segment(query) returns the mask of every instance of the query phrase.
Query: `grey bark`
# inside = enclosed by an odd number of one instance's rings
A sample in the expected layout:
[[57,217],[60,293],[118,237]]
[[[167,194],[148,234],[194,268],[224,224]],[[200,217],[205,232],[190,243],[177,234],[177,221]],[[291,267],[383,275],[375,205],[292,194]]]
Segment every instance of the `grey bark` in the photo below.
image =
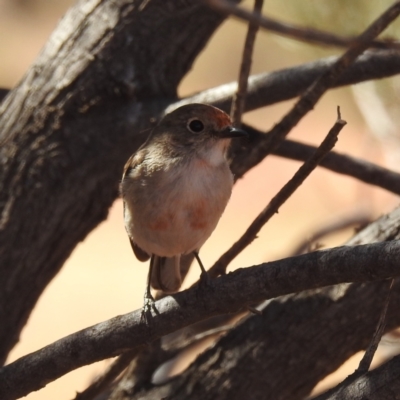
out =
[[21,82],[2,102],[0,112],[0,276],[0,363],[4,361],[9,351],[18,340],[19,334],[42,291],[59,270],[74,248],[96,225],[106,218],[110,206],[118,194],[118,185],[124,163],[129,156],[144,140],[145,136],[138,133],[148,126],[152,118],[157,118],[169,102],[176,97],[176,87],[223,18],[195,1],[153,0],[149,2],[125,0],[103,0],[99,1],[81,1],[67,12],[36,61]]
[[[283,295],[346,282],[365,282],[386,279],[399,275],[398,262],[400,254],[400,241],[386,242],[352,247],[346,246],[285,259],[238,270],[216,280],[204,287],[196,287],[164,298],[155,303],[155,307],[150,324],[141,315],[141,310],[120,316],[75,333],[18,360],[0,369],[0,399],[5,400],[13,399],[15,395],[22,396],[33,390],[37,390],[53,380],[77,368],[145,345],[159,338],[212,316],[241,311],[248,305]],[[228,367],[223,366],[215,371],[218,376]],[[378,301],[376,297],[370,295],[376,305]],[[360,340],[356,333],[353,340]],[[349,320],[345,313],[342,318]]]
[[[146,133],[142,131],[152,125],[168,106],[177,107],[176,87],[223,18],[192,0],[153,0],[147,1],[113,0],[82,1],[66,14],[36,62],[21,82],[0,105],[0,276],[0,361],[4,361],[9,351],[18,340],[19,334],[42,291],[59,270],[74,248],[107,214],[109,207],[118,194],[118,183],[125,160],[145,139]],[[302,67],[254,79],[255,85],[250,86],[247,110],[296,96],[333,61],[322,60]],[[400,53],[395,51],[369,53],[364,56],[344,75],[342,84],[393,75],[400,71]],[[207,101],[227,109],[233,90],[211,93],[185,101]],[[56,356],[49,348],[47,354],[52,373],[62,370],[71,359]],[[331,367],[324,365],[323,373],[313,372],[302,389],[305,393]],[[30,366],[36,389],[46,382],[34,362]],[[231,354],[233,360],[246,360],[246,340],[242,351],[239,346]],[[75,361],[83,356],[85,346],[77,352],[67,346],[62,349]],[[246,161],[244,151],[233,162],[233,172]],[[317,293],[322,307],[331,301],[326,292]],[[241,375],[247,380],[247,370],[231,369],[232,379]],[[309,328],[298,326],[320,338],[310,317]],[[119,347],[106,354],[98,353],[93,357],[99,359],[124,350]],[[290,316],[297,303],[290,299],[281,304],[294,304],[283,312]],[[354,350],[344,346],[337,363]],[[237,347],[242,334],[233,331],[232,343]],[[28,370],[16,370],[11,378],[19,380]],[[259,354],[265,357],[267,347],[261,340]],[[285,286],[286,294],[296,289],[288,281]],[[255,320],[249,319],[241,329],[250,329]],[[216,362],[211,374],[218,375],[221,365]],[[222,383],[216,377],[214,381],[205,381],[209,386]],[[158,335],[168,333],[167,323]],[[188,315],[185,323],[193,322],[193,315]],[[115,334],[115,325],[109,325],[110,333]],[[299,369],[293,368],[291,373],[298,377]],[[194,382],[188,374],[180,378]],[[280,301],[275,301],[271,307],[279,307]],[[268,307],[264,317],[269,318],[270,312]],[[287,339],[295,337],[296,328]],[[198,361],[209,362],[206,356]],[[262,381],[255,381],[255,390]],[[363,296],[374,297],[367,291]],[[372,268],[370,279],[375,279]],[[353,274],[350,279],[361,279]],[[177,384],[176,395],[181,395]],[[216,311],[209,309],[207,316]],[[279,384],[275,390],[278,396]]]
[[[368,346],[378,322],[388,288],[387,280],[372,283],[356,284],[344,284],[318,289],[276,299],[266,305],[261,316],[252,316],[244,320],[203,354],[182,374],[163,385],[142,387],[138,385],[126,391],[126,380],[117,388],[112,400],[148,399],[165,397],[169,399],[244,399],[251,393],[251,399],[301,400],[308,395],[319,381],[334,371],[351,356]],[[391,399],[390,394],[397,391],[398,362],[385,366],[383,372],[378,374],[373,373],[361,379],[371,379],[368,386],[362,385],[357,396],[357,381],[345,385],[343,391],[335,390],[332,399],[372,398]],[[354,245],[400,239],[400,207],[372,223],[352,238],[347,244]],[[386,333],[400,324],[398,308],[400,300],[400,281],[393,288],[387,315]],[[374,269],[379,269],[382,263],[372,263]],[[131,382],[134,378],[134,374],[124,379]]]
[[354,374],[350,376],[337,388],[323,395],[317,397],[313,400],[340,400],[344,399],[365,400],[400,400],[400,356],[393,357],[393,359],[372,371],[362,374]]

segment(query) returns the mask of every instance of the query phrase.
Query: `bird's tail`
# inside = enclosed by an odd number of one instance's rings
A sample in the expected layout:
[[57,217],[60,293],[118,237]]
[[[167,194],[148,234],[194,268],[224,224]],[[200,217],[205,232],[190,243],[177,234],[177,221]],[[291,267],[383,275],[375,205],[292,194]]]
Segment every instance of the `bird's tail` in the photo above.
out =
[[182,283],[182,279],[180,269],[180,255],[172,257],[161,257],[153,255],[151,260],[152,264],[151,285],[154,289],[161,290],[166,293],[173,293],[179,290]]

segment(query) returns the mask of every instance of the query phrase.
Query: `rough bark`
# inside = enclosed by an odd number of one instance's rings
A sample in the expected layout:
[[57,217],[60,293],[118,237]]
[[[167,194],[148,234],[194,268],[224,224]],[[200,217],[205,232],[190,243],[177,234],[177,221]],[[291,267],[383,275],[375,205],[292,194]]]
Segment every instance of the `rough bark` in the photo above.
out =
[[356,374],[347,378],[341,385],[328,393],[317,397],[313,400],[339,400],[343,399],[366,400],[400,400],[400,356],[393,357],[393,359],[372,371],[362,374]]
[[138,133],[163,111],[166,104],[176,97],[176,87],[223,18],[195,1],[182,1],[152,0],[148,2],[125,0],[81,1],[67,12],[33,66],[20,83],[3,101],[0,111],[1,148],[0,155],[0,318],[0,364],[18,340],[19,334],[40,294],[61,267],[75,246],[100,222],[106,218],[110,206],[118,194],[118,184],[124,162],[146,137]]
[[[138,392],[120,390],[113,400],[123,400],[163,398],[174,399],[245,399],[251,393],[251,399],[301,400],[308,396],[317,382],[339,367],[345,360],[358,351],[365,349],[375,329],[387,288],[386,281],[367,285],[349,285],[304,293],[273,301],[265,309],[262,316],[251,316],[236,328],[230,331],[213,346],[198,357],[190,367],[180,375],[163,385],[143,389]],[[387,329],[398,326],[400,322],[397,305],[400,298],[400,288],[397,284],[388,316],[389,322]],[[341,397],[346,400],[354,397]]]
[[[141,318],[141,310],[114,318],[70,335],[42,349],[23,357],[0,369],[0,397],[4,400],[10,400],[41,388],[48,383],[77,368],[145,345],[163,336],[215,315],[237,312],[251,304],[283,295],[345,282],[366,282],[386,279],[399,275],[398,262],[400,251],[400,241],[386,242],[352,247],[346,246],[289,258],[235,271],[222,277],[203,287],[195,287],[164,298],[155,303],[155,308],[149,323],[145,318]],[[226,367],[222,366],[217,372],[219,376]],[[355,333],[354,340],[359,339]],[[345,313],[342,318],[348,319]]]
[[[113,400],[153,399],[159,396],[171,399],[213,399],[243,399],[250,393],[254,399],[272,398],[286,400],[300,400],[307,396],[318,382],[334,371],[352,355],[366,348],[375,330],[386,295],[388,286],[386,280],[372,283],[358,284],[344,284],[301,293],[274,300],[266,305],[261,316],[251,316],[246,319],[195,360],[191,366],[179,376],[162,385],[143,388],[134,387],[129,391],[124,391],[125,383],[114,393]],[[398,240],[400,236],[400,207],[367,226],[346,244],[355,245],[388,240]],[[373,377],[372,387],[377,390],[376,398],[391,398],[389,394],[396,392],[396,380],[386,378],[397,376],[398,365],[389,364],[382,376]],[[393,288],[388,310],[386,332],[400,325],[398,306],[400,299],[400,281]],[[345,396],[332,398],[344,399],[355,398],[357,380]],[[360,388],[360,399],[369,398],[364,397],[367,387]],[[379,389],[379,383],[383,379],[386,386]]]
[[[265,106],[292,99],[300,95],[321,75],[325,73],[334,64],[338,57],[333,56],[276,71],[254,75],[249,78],[248,91],[246,99],[246,110],[250,111]],[[338,80],[334,83],[333,87],[342,87],[373,79],[379,79],[395,75],[400,72],[400,50],[394,50],[372,51],[370,50],[361,55],[354,64],[350,66]],[[237,83],[233,82],[206,90],[181,100],[170,108],[193,102],[210,103],[225,110],[229,111],[233,95],[237,89]]]
[[[142,1],[120,0],[82,0],[67,13],[36,62],[19,85],[7,97],[0,106],[0,276],[0,361],[4,360],[10,349],[16,342],[30,312],[46,285],[58,271],[77,243],[105,218],[109,207],[117,195],[117,187],[124,161],[144,140],[147,128],[169,107],[177,107],[176,87],[223,18],[202,6],[195,0],[158,0]],[[381,283],[322,290],[271,303],[260,318],[250,318],[221,341],[220,345],[206,353],[182,376],[154,390],[166,390],[174,398],[182,398],[188,389],[195,396],[202,394],[201,381],[207,388],[216,387],[217,393],[234,396],[241,393],[236,384],[242,375],[243,389],[253,385],[255,397],[267,387],[275,398],[298,398],[350,354],[365,346],[379,305]],[[322,60],[315,63],[255,78],[250,86],[248,110],[299,95],[317,76],[332,64],[333,60]],[[355,63],[337,84],[341,85],[394,74],[400,72],[400,52],[369,52]],[[233,91],[208,92],[183,101],[211,102],[226,109]],[[319,368],[304,370],[305,360],[301,351],[305,342],[319,359]],[[336,323],[339,328],[336,332],[341,348],[335,354],[321,353],[336,337],[327,333]],[[298,380],[297,386],[289,386],[272,361],[290,360],[283,366],[286,379]],[[80,359],[89,348],[82,347],[77,353],[67,346],[63,348],[70,357]],[[246,162],[246,149],[243,145],[241,154],[235,155],[234,170]],[[353,321],[347,315],[353,316],[364,329],[349,339]],[[49,361],[54,374],[71,359],[60,357],[55,366]],[[249,380],[249,368],[257,367],[263,372],[261,380],[254,368],[253,381]],[[108,354],[97,353],[96,357],[106,357],[124,350],[119,346]],[[167,320],[158,335],[166,334],[171,326]],[[217,312],[210,305],[202,318]],[[393,315],[389,327],[398,325],[397,315]],[[390,231],[387,220],[378,230]],[[302,289],[287,282],[286,290]],[[229,369],[231,376],[226,384],[224,369]],[[185,324],[194,322],[190,312],[186,317]],[[35,388],[41,387],[46,381],[37,379]],[[164,318],[168,316],[169,302],[163,299],[166,306]],[[141,332],[140,338],[156,338],[148,334]],[[115,325],[109,325],[110,332],[115,335]],[[40,373],[33,362],[31,372]],[[391,231],[399,232],[397,221]],[[310,345],[305,338],[316,337]],[[371,266],[370,279],[376,278]],[[232,291],[242,293],[240,285]],[[12,374],[12,379],[20,379],[19,374]],[[357,254],[350,252],[348,262]],[[279,324],[271,325],[279,315]],[[350,279],[357,280],[356,270]],[[217,349],[226,349],[226,356]],[[262,365],[271,356],[271,363]],[[298,359],[293,357],[293,351],[297,351]],[[255,346],[250,339],[259,340]],[[184,300],[184,293],[176,297]],[[236,305],[229,297],[230,306]],[[219,312],[233,311],[234,307]]]

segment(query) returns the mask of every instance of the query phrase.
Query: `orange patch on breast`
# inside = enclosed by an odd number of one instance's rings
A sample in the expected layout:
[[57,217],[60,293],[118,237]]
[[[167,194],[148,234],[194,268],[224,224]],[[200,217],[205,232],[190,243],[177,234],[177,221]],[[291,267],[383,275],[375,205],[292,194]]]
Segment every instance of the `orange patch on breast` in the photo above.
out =
[[191,206],[189,210],[188,209],[189,223],[190,227],[195,230],[201,230],[206,228],[208,224],[207,215],[205,204],[206,203],[202,200]]
[[168,229],[170,224],[168,218],[162,218],[163,217],[156,219],[156,220],[149,223],[148,227],[150,230],[157,231],[163,231]]

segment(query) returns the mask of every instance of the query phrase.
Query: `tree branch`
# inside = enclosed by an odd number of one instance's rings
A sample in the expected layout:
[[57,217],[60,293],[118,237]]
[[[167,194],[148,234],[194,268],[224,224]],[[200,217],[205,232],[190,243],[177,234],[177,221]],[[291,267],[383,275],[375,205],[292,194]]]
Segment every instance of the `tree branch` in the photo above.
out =
[[[217,393],[220,400],[239,400],[246,397],[250,386],[252,398],[261,400],[267,396],[279,400],[301,400],[308,396],[315,385],[322,379],[335,370],[352,355],[366,348],[375,329],[375,321],[379,318],[387,291],[387,281],[382,281],[359,285],[351,285],[345,284],[297,294],[274,300],[264,307],[262,317],[250,317],[209,349],[193,363],[191,367],[174,379],[161,386],[150,387],[144,392],[139,393],[141,400],[163,397],[171,397],[177,400],[185,399],[189,397],[194,400],[207,398],[205,393]],[[351,240],[356,243],[365,243],[378,240],[390,240],[399,236],[400,207],[389,214],[372,223]],[[392,300],[388,308],[386,332],[400,325],[400,316],[397,305],[400,300],[400,283],[393,287]],[[137,400],[136,396],[123,396],[117,400]],[[249,373],[250,366],[258,373]],[[291,360],[287,364],[281,360]],[[229,386],[222,382],[230,382]]]
[[[294,98],[301,94],[320,76],[326,73],[337,61],[339,57],[329,57],[323,59],[269,73],[265,73],[251,76],[249,80],[246,101],[246,111],[254,110],[258,108]],[[400,51],[394,50],[384,50],[380,51],[370,51],[360,56],[343,74],[336,82],[332,83],[332,88],[358,83],[372,79],[379,79],[395,75],[400,73]],[[233,82],[206,90],[173,103],[165,110],[169,112],[182,105],[192,103],[207,103],[212,104],[228,112],[232,101],[232,97],[237,89],[237,83]]]
[[[239,72],[238,87],[237,91],[232,101],[232,105],[230,114],[234,126],[240,127],[242,116],[245,106],[245,102],[248,84],[248,80],[252,62],[252,57],[255,40],[259,28],[258,24],[249,23],[248,29],[243,50],[241,67]],[[253,12],[259,15],[261,12],[264,0],[255,0]]]
[[122,354],[109,366],[105,372],[100,375],[83,391],[77,394],[74,400],[94,400],[96,396],[102,393],[111,386],[115,379],[128,367],[131,362],[139,353],[139,348]]
[[[340,174],[348,175],[362,182],[370,184],[384,189],[390,192],[400,195],[400,174],[362,159],[339,153],[332,151],[326,155],[319,165],[319,166]],[[307,160],[315,151],[317,147],[289,140],[284,140],[272,154],[294,160],[303,161]],[[265,141],[265,134],[248,125],[244,125],[244,129],[250,134],[247,142],[243,141],[240,147],[235,149],[235,153],[231,155],[232,159],[232,169],[236,172],[236,167],[240,161],[247,166],[248,160],[246,157],[250,148],[257,147],[259,143]]]
[[[289,112],[270,130],[264,142],[257,147],[252,149],[252,166],[256,165],[268,155],[273,149],[277,148],[293,127],[312,109],[322,96],[338,79],[343,73],[368,46],[371,41],[378,35],[397,17],[400,12],[400,2],[395,2],[361,34],[357,38],[352,45],[332,66],[328,71],[316,79],[315,81],[304,93]],[[245,171],[245,167],[237,175],[242,176]]]
[[335,388],[326,393],[313,398],[313,400],[330,400],[353,399],[368,399],[391,400],[397,399],[400,391],[400,356],[396,356],[391,360],[383,365],[352,380],[347,380]]
[[[250,12],[226,0],[204,0],[204,2],[214,9],[226,15],[231,14],[239,18],[257,25],[265,29],[282,35],[298,41],[309,43],[340,47],[350,47],[357,37],[344,37],[316,29],[310,28],[306,28],[287,23],[281,22],[263,15],[254,12]],[[385,41],[375,40],[370,43],[370,47],[384,49],[391,48],[400,49],[400,43],[389,40]]]
[[306,162],[297,170],[295,174],[272,199],[264,210],[258,215],[238,241],[233,244],[230,249],[223,254],[208,271],[209,277],[216,277],[226,273],[226,269],[229,263],[249,245],[251,244],[260,230],[279,209],[284,203],[297,189],[313,171],[334,146],[337,141],[337,137],[342,129],[347,123],[341,119],[339,107],[338,108],[338,113],[336,122],[318,148]]
[[176,98],[176,87],[223,18],[195,0],[152,0],[145,3],[125,0],[101,0],[94,2],[80,1],[67,12],[36,61],[19,85],[2,101],[0,108],[0,276],[0,365],[18,339],[19,334],[42,291],[59,270],[74,248],[96,225],[106,218],[110,206],[118,194],[118,185],[125,161],[147,136],[141,132],[160,116],[166,105]]
[[[316,383],[334,371],[353,354],[365,349],[374,331],[376,321],[382,308],[382,300],[386,295],[387,281],[360,285],[341,285],[302,293],[273,300],[263,309],[263,315],[246,318],[204,352],[180,375],[161,385],[150,386],[138,396],[121,396],[117,400],[143,400],[166,397],[176,400],[200,400],[217,395],[219,400],[240,400],[248,397],[251,392],[251,399],[302,400],[308,397]],[[394,300],[388,311],[388,325],[386,330],[392,329],[400,324],[400,317],[396,303],[400,298],[400,287],[396,286]]]
[[174,331],[214,315],[236,312],[251,303],[295,292],[346,282],[364,282],[391,278],[399,274],[398,261],[400,254],[400,242],[394,241],[353,247],[341,247],[268,263],[254,267],[238,270],[212,282],[209,286],[202,289],[193,288],[165,298],[155,303],[158,313],[153,315],[150,326],[141,321],[141,310],[114,318],[78,332],[62,339],[38,351],[23,357],[0,369],[0,399],[7,400],[23,396],[34,390],[38,390],[53,380],[78,367],[120,354],[143,345]]

